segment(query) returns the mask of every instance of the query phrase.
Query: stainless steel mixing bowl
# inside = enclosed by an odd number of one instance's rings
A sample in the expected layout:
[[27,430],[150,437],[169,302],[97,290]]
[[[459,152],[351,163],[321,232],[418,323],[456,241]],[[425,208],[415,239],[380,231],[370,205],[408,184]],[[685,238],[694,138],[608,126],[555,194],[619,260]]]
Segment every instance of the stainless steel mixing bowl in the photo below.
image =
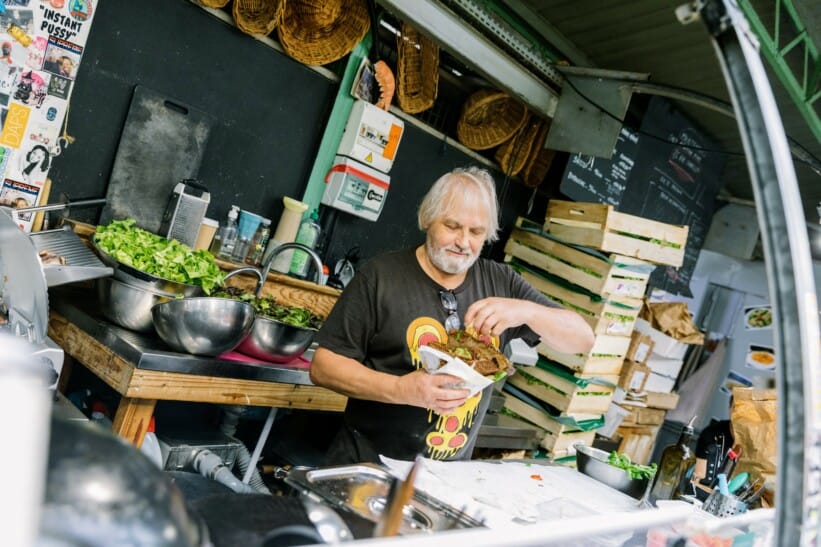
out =
[[97,280],[97,292],[101,312],[107,319],[118,325],[128,329],[143,332],[149,332],[153,330],[153,322],[151,310],[154,305],[174,298],[173,294],[163,292],[142,287],[135,286],[113,278],[105,277]]
[[205,356],[216,356],[234,349],[249,332],[254,322],[254,309],[250,304],[238,300],[212,297],[196,297],[171,300],[152,307],[153,324],[161,339],[167,343],[170,347],[179,352]]
[[301,355],[310,345],[317,331],[313,329],[302,328],[279,322],[263,316],[257,316],[255,320],[250,333],[239,345],[236,349],[240,353],[266,361],[277,362],[287,362]]
[[647,487],[648,479],[631,479],[626,470],[619,468],[608,463],[609,453],[599,449],[580,444],[575,444],[577,469],[581,472],[613,488],[637,499],[641,497]]

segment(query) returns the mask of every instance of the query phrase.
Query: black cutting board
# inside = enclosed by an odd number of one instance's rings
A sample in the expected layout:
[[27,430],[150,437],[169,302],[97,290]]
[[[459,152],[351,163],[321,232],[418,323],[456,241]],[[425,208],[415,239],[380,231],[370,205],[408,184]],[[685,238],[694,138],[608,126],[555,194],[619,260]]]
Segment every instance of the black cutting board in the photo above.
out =
[[139,226],[154,233],[158,232],[163,214],[175,184],[186,178],[196,178],[203,158],[213,119],[208,114],[143,86],[136,86],[118,146],[106,194],[107,202],[101,215],[100,223],[105,224],[114,219],[135,218]]

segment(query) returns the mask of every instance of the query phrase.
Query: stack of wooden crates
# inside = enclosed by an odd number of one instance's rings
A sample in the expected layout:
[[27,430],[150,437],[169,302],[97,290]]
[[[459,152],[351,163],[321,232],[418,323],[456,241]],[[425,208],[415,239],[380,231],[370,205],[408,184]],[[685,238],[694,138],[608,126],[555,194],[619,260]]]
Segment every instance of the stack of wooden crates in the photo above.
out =
[[506,259],[529,283],[552,300],[579,313],[593,328],[595,339],[594,347],[586,354],[563,354],[543,343],[537,348],[541,358],[535,367],[517,367],[517,373],[509,378],[504,393],[506,410],[541,427],[545,433],[540,445],[554,458],[565,456],[569,446],[578,441],[591,445],[596,431],[579,424],[602,423],[612,401],[650,275],[656,264],[681,266],[688,229],[617,212],[609,205],[551,200],[543,226],[520,218],[505,247]]

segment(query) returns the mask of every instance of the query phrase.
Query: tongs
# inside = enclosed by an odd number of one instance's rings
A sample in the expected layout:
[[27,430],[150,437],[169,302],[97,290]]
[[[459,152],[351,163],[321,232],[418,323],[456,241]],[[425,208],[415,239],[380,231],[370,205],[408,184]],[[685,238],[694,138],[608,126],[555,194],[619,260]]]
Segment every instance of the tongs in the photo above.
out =
[[410,501],[414,492],[414,480],[422,461],[421,456],[417,456],[404,481],[398,479],[394,479],[387,497],[384,510],[379,521],[374,530],[374,537],[391,537],[397,535],[404,515],[404,508]]

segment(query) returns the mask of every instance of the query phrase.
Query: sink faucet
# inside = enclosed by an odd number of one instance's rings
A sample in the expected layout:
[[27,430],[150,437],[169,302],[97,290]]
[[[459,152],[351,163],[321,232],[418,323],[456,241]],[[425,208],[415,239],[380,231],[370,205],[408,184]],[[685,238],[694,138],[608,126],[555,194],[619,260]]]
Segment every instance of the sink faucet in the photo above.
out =
[[[294,242],[282,244],[275,248],[268,255],[263,264],[262,279],[267,280],[268,273],[270,272],[274,259],[279,253],[289,249],[297,249],[306,252],[313,261],[315,273],[315,282],[319,285],[323,285],[327,282],[323,271],[322,260],[314,250],[302,244]],[[257,297],[261,291],[262,285],[257,289]]]

